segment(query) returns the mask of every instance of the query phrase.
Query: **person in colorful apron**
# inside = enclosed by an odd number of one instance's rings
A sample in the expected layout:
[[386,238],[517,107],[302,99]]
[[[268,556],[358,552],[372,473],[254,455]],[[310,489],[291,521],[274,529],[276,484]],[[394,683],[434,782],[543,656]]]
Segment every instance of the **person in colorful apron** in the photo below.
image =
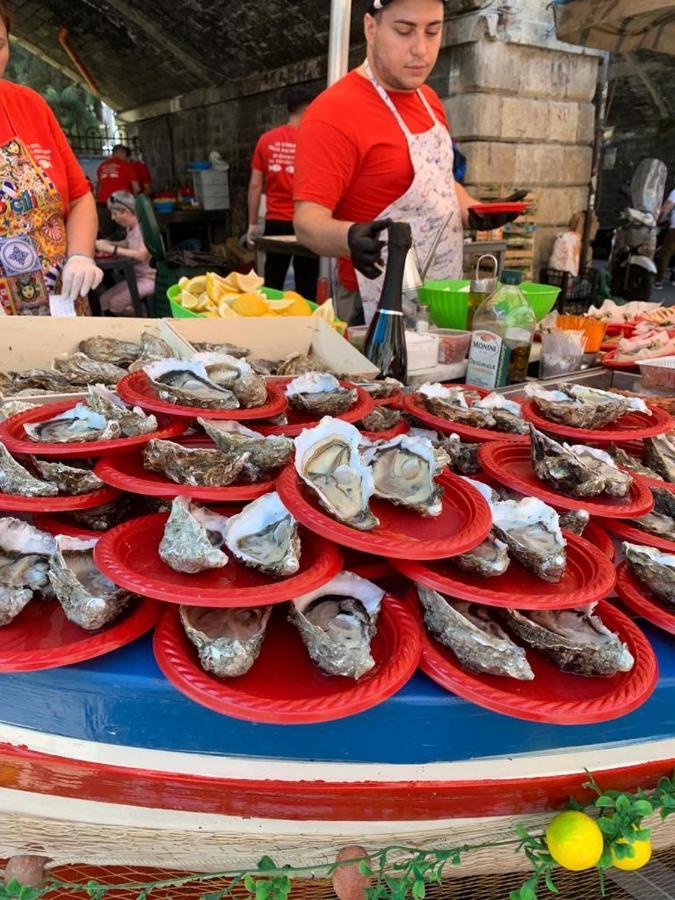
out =
[[419,260],[425,260],[438,231],[445,228],[427,275],[429,279],[462,278],[464,226],[485,230],[499,227],[516,216],[485,214],[479,217],[470,207],[478,202],[453,177],[453,147],[442,101],[425,83],[436,62],[441,46],[445,0],[366,0],[364,22],[368,56],[363,64],[326,90],[310,107],[300,127],[295,172],[295,230],[300,242],[322,256],[339,257],[335,297],[339,316],[352,324],[372,319],[381,293],[386,247],[380,235],[390,219],[409,222]]
[[9,58],[10,15],[4,3],[0,2],[0,315],[50,315],[50,296],[58,294],[79,314],[88,314],[87,295],[103,278],[94,260],[94,244],[97,227],[96,206],[87,181],[51,109],[42,97],[28,88],[4,80],[4,74]]

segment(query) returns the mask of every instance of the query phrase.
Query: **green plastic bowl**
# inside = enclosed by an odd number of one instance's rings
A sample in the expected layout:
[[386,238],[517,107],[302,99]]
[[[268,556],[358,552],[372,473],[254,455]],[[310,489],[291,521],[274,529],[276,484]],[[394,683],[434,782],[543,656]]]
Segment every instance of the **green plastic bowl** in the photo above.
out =
[[538,322],[552,311],[561,291],[561,287],[552,285],[546,285],[528,282],[522,282],[521,288],[526,296],[530,305],[534,312]]
[[[467,328],[470,280],[440,280],[426,282],[419,292],[420,301],[429,307],[431,319],[437,327],[463,330]],[[553,308],[560,293],[561,287],[527,282],[522,282],[521,287],[538,321],[545,317]]]
[[[170,287],[167,291],[167,296],[171,309],[172,317],[177,318],[203,318],[206,316],[202,313],[198,313],[185,309],[178,301],[181,291],[177,284]],[[282,291],[266,287],[262,287],[260,290],[269,300],[279,299],[283,299],[284,295]],[[311,301],[308,301],[313,310],[317,308],[317,304]]]

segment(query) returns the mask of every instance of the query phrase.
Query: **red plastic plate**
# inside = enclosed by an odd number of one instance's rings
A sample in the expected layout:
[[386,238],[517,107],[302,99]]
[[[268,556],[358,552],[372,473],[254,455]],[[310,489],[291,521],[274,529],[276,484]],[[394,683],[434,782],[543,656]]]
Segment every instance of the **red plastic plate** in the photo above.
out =
[[388,397],[373,400],[375,406],[391,406],[397,409],[403,409],[403,401],[404,395],[402,391],[396,391],[395,393]]
[[294,468],[289,465],[277,481],[277,489],[284,503],[297,519],[313,532],[347,547],[374,555],[403,559],[438,559],[462,553],[476,546],[484,540],[491,528],[491,514],[487,503],[478,491],[456,476],[446,474],[439,479],[445,488],[442,515],[436,518],[426,518],[410,510],[373,498],[370,505],[373,512],[380,520],[380,525],[371,531],[359,531],[333,519],[323,510],[315,493],[302,483]]
[[[527,657],[535,675],[534,681],[520,681],[507,677],[471,673],[464,670],[451,650],[433,639],[424,628],[420,668],[437,684],[463,698],[495,712],[530,721],[562,725],[578,725],[608,721],[630,713],[642,705],[654,691],[658,678],[658,665],[653,649],[644,634],[630,618],[606,602],[600,602],[596,610],[604,623],[626,643],[635,659],[632,671],[609,677],[588,677],[562,672],[557,666],[535,651],[527,647]],[[406,600],[418,610],[420,625],[422,615],[415,592],[411,592]]]
[[268,401],[264,406],[248,409],[222,410],[204,409],[173,404],[160,399],[156,389],[142,370],[128,374],[117,384],[117,392],[126,402],[142,407],[143,409],[189,419],[201,418],[205,419],[242,421],[259,420],[279,415],[287,409],[287,402],[282,389],[275,383],[267,382]]
[[189,424],[167,416],[157,416],[159,429],[152,433],[129,438],[123,438],[107,441],[97,441],[78,444],[55,444],[39,443],[28,439],[23,425],[49,420],[70,409],[75,405],[72,400],[38,407],[12,416],[0,423],[0,439],[11,453],[47,457],[70,458],[97,457],[128,451],[136,447],[142,447],[152,439],[172,439],[183,433]]
[[231,679],[220,679],[204,672],[199,663],[196,650],[184,634],[176,609],[167,610],[156,632],[154,643],[155,657],[164,675],[181,692],[196,702],[217,712],[247,721],[276,724],[305,724],[332,721],[362,712],[383,702],[404,686],[416,670],[421,652],[420,631],[413,615],[399,600],[385,596],[372,646],[376,667],[359,680],[326,675],[312,662],[294,625],[288,623],[286,608],[273,612],[259,659],[246,675]]
[[[530,440],[529,434],[523,435],[510,434],[449,421],[430,413],[424,405],[423,400],[419,393],[405,395],[403,399],[404,410],[430,428],[443,433],[454,433],[467,440],[473,442],[495,441],[524,444],[529,444]],[[467,390],[476,391],[483,397],[489,395],[489,391],[479,388],[467,386]]]
[[614,587],[616,578],[614,566],[603,553],[586,540],[566,531],[568,563],[565,574],[559,584],[545,582],[513,559],[508,570],[501,576],[486,578],[464,571],[453,564],[451,559],[423,562],[391,559],[391,565],[409,579],[449,596],[496,607],[526,609],[565,609],[588,604],[606,597]]
[[615,562],[616,556],[616,550],[611,538],[603,528],[599,526],[598,522],[603,522],[606,520],[597,520],[589,522],[584,530],[583,537],[606,555],[611,562]]
[[599,429],[584,429],[555,423],[539,414],[534,401],[528,401],[523,406],[524,417],[538,428],[551,434],[586,443],[612,443],[628,439],[640,439],[666,433],[675,426],[673,419],[662,407],[650,406],[653,415],[637,412],[632,412]]
[[645,546],[651,546],[663,551],[675,554],[675,542],[648,533],[632,526],[629,522],[616,519],[599,519],[598,523],[615,535],[623,540]]
[[7,512],[61,512],[74,511],[92,508],[111,502],[118,496],[119,492],[111,487],[105,487],[99,490],[86,494],[75,496],[38,497],[24,497],[0,493],[0,511]]
[[320,588],[342,570],[342,556],[337,547],[302,529],[300,533],[302,546],[301,568],[296,575],[283,579],[276,579],[242,565],[229,553],[229,563],[223,568],[190,575],[176,572],[163,562],[158,553],[168,514],[156,514],[127,522],[107,532],[95,547],[95,560],[101,571],[117,584],[141,595],[168,602],[187,605],[223,608],[271,605],[291,599]]
[[[265,435],[280,435],[290,437],[296,437],[301,434],[303,430],[318,426],[321,417],[313,417],[309,414],[298,411],[289,406],[285,413],[289,424],[278,426],[262,423],[256,426],[256,431]],[[372,410],[375,404],[373,400],[365,390],[357,387],[346,381],[340,381],[341,385],[349,389],[356,389],[358,394],[356,403],[346,412],[336,417],[344,421],[354,424],[368,415]],[[288,384],[295,379],[289,378],[275,379],[274,383],[283,392]]]
[[637,319],[631,322],[620,324],[619,323],[613,324],[608,324],[606,334],[609,336],[622,335],[620,336],[631,337],[639,321]]
[[617,351],[617,348],[612,349],[601,357],[600,362],[603,367],[618,371],[633,372],[639,372],[639,367],[637,362],[623,361],[618,361],[615,359]]
[[146,470],[143,465],[142,453],[135,452],[99,460],[94,472],[108,484],[126,491],[147,496],[166,497],[186,496],[198,500],[225,503],[257,499],[267,493],[274,490],[274,481],[269,480],[253,484],[234,485],[220,488],[179,485],[160,474]]
[[493,203],[487,202],[474,205],[470,209],[479,215],[488,214],[523,214],[531,205],[527,202],[513,202],[497,202]]
[[35,526],[39,529],[55,536],[62,535],[86,540],[93,539],[100,539],[103,533],[98,531],[81,527],[64,516],[43,514],[35,514],[33,518]]
[[613,498],[602,494],[601,498],[581,499],[569,497],[555,491],[537,478],[531,464],[529,447],[507,443],[499,444],[494,442],[479,447],[479,460],[484,469],[497,483],[502,484],[525,495],[538,497],[558,509],[580,510],[585,509],[593,516],[623,519],[646,514],[653,508],[654,502],[651,492],[646,484],[636,475],[629,497],[625,498]]
[[675,635],[675,607],[659,599],[631,572],[628,564],[625,560],[617,567],[617,579],[616,592],[626,606],[652,624],[670,633]]
[[392,428],[382,432],[361,431],[362,435],[372,441],[387,441],[392,440],[397,437],[408,433],[410,429],[408,422],[403,419]]
[[397,576],[396,572],[386,559],[357,551],[346,549],[343,553],[344,560],[343,567],[345,571],[351,571],[368,580],[373,581],[378,581],[383,579]]
[[67,620],[59,602],[33,600],[14,621],[0,629],[0,673],[23,672],[49,669],[69,665],[102,656],[134,641],[154,627],[159,619],[162,608],[160,604],[141,598],[117,620],[107,627],[95,633],[88,632]]

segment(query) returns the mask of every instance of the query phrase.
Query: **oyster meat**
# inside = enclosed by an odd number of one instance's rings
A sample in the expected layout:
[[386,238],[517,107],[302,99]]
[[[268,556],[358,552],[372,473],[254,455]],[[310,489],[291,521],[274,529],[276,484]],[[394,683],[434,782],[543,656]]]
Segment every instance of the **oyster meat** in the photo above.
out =
[[371,651],[371,642],[377,633],[376,624],[384,594],[381,589],[374,584],[346,570],[320,589],[295,600],[291,604],[290,619],[297,627],[310,656],[319,668],[328,674],[358,679],[374,668],[375,664]]
[[460,387],[449,387],[436,383],[429,383],[421,386],[418,392],[422,397],[425,406],[432,414],[447,420],[478,428],[495,429],[497,421],[489,408],[482,409],[473,402],[471,406],[468,401],[474,398],[475,394]]
[[557,423],[580,428],[597,429],[615,421],[630,411],[637,411],[652,415],[645,402],[637,398],[629,398],[610,392],[575,384],[561,384],[559,390],[548,390],[541,385],[531,384],[525,387],[525,394],[535,402],[542,415],[549,420]]
[[612,444],[609,448],[609,452],[613,459],[616,465],[635,473],[650,478],[658,480],[663,480],[661,476],[653,469],[642,463],[640,459],[630,454],[616,445]]
[[81,351],[71,354],[65,354],[56,358],[54,362],[54,368],[66,377],[72,385],[87,386],[92,386],[96,384],[115,385],[127,374],[126,370],[114,364],[96,361],[91,359]]
[[670,435],[662,435],[646,439],[643,445],[643,462],[657,473],[659,477],[668,482],[675,483],[675,438]]
[[9,495],[28,497],[53,497],[58,495],[59,490],[56,485],[43,481],[33,476],[30,472],[14,459],[4,445],[0,443],[0,492]]
[[287,386],[285,392],[291,406],[295,409],[316,416],[337,416],[349,410],[357,400],[357,389],[349,389],[342,386],[335,376],[328,373],[321,373],[314,371],[298,377]]
[[545,581],[552,583],[559,583],[565,572],[567,562],[566,555],[566,542],[559,525],[559,517],[555,510],[537,498],[527,497],[520,501],[508,500],[495,503],[492,507],[494,530],[497,536],[506,543],[512,556],[528,569]]
[[594,469],[604,480],[604,492],[610,496],[620,498],[628,496],[634,481],[633,477],[627,472],[620,470],[610,455],[605,451],[583,445],[572,445],[571,449],[577,457]]
[[612,676],[620,672],[628,672],[634,667],[634,659],[626,645],[622,643],[618,636],[606,627],[599,616],[593,614],[596,604],[587,607],[569,610],[544,610],[530,611],[500,610],[508,629],[528,645],[539,651],[566,672],[589,676]]
[[113,440],[122,437],[122,430],[118,421],[109,421],[105,416],[93,411],[90,407],[79,402],[75,407],[66,411],[51,419],[24,425],[24,429],[29,439],[37,443],[66,444]]
[[587,511],[583,510],[568,511],[559,514],[559,525],[561,530],[565,530],[577,535],[582,536],[590,520],[590,515]]
[[141,345],[139,357],[128,366],[129,372],[133,372],[141,370],[151,363],[174,357],[173,349],[162,339],[149,332],[143,332],[141,339]]
[[227,678],[241,676],[250,670],[260,654],[272,607],[218,609],[180,606],[180,621],[187,636],[197,649],[202,669],[221,678]]
[[141,351],[141,346],[135,343],[102,336],[96,336],[81,341],[78,348],[80,352],[95,361],[103,363],[111,363],[122,368],[126,368],[139,358]]
[[109,421],[118,422],[123,437],[133,437],[156,432],[158,428],[158,423],[155,416],[146,414],[144,410],[139,407],[130,408],[113,392],[102,386],[97,386],[89,389],[86,403],[93,411],[102,415]]
[[573,497],[590,498],[598,496],[604,492],[606,484],[605,478],[593,462],[587,458],[581,459],[567,444],[561,444],[531,426],[532,444],[531,448],[533,469],[537,477],[562,493]]
[[296,520],[286,508],[276,491],[265,495],[246,506],[241,513],[230,518],[226,530],[226,545],[231,554],[247,566],[278,577],[286,577],[296,574],[300,567],[301,546]]
[[490,413],[495,421],[494,430],[501,432],[522,435],[530,433],[528,423],[523,419],[521,404],[509,399],[498,393],[494,392],[473,403],[472,409],[484,410]]
[[178,572],[193,574],[210,569],[221,568],[228,564],[228,557],[222,548],[225,544],[228,519],[199,505],[184,497],[178,497],[173,500],[170,516],[166,524],[159,550],[160,557],[168,566]]
[[417,589],[423,609],[426,626],[435,639],[452,650],[462,667],[471,672],[509,677],[519,680],[533,680],[535,676],[529,664],[524,649],[514,643],[498,622],[490,609],[479,604],[447,598],[435,591],[418,585]]
[[428,517],[441,516],[444,490],[435,480],[447,466],[447,457],[443,450],[435,450],[430,441],[404,435],[387,442],[378,442],[364,451],[363,460],[372,470],[375,495],[397,505],[402,505]]
[[325,417],[317,427],[304,431],[295,441],[295,467],[300,477],[317,495],[321,504],[331,516],[352,527],[365,531],[371,530],[379,525],[379,521],[370,510],[369,501],[375,490],[373,474],[370,468],[362,462],[359,453],[361,435],[355,427],[341,420]]
[[161,474],[177,484],[195,487],[226,487],[238,481],[251,456],[245,452],[228,455],[216,449],[186,447],[170,441],[153,439],[144,448],[144,468]]
[[143,370],[157,390],[161,399],[174,404],[205,409],[238,409],[241,405],[234,393],[211,380],[208,376],[206,369],[202,364],[194,361],[184,361],[176,359],[166,359],[146,365]]
[[625,542],[623,546],[623,552],[631,570],[642,583],[660,599],[675,604],[675,554],[666,553],[655,548],[637,545]]
[[53,537],[16,518],[0,518],[0,627],[9,624],[27,605],[37,592],[43,593],[49,585],[48,573],[49,559],[55,548],[55,542]]
[[236,422],[209,421],[197,418],[197,421],[221,452],[228,455],[236,455],[249,454],[242,475],[242,481],[254,483],[270,478],[273,472],[288,463],[294,451],[294,440],[281,436],[265,436]]
[[478,458],[478,453],[479,445],[462,442],[458,435],[454,434],[442,437],[439,443],[440,448],[444,450],[449,459],[448,467],[452,472],[465,476],[470,476],[478,473],[481,468]]
[[56,486],[59,493],[70,496],[78,496],[94,492],[105,488],[104,482],[89,469],[76,466],[67,465],[57,462],[50,462],[37,459],[33,459],[32,464],[44,481]]
[[244,360],[220,353],[202,353],[194,355],[192,362],[203,365],[210,380],[220,386],[233,392],[241,407],[246,408],[260,407],[267,402],[268,395],[267,386],[264,378],[254,372],[250,364]]
[[387,431],[397,426],[402,418],[401,412],[390,407],[382,406],[376,406],[368,416],[361,420],[359,426],[362,430],[377,433]]
[[84,540],[58,535],[55,549],[49,561],[49,580],[68,620],[88,631],[96,631],[118,618],[135,596],[118,587],[98,570],[94,562],[93,553],[98,539]]

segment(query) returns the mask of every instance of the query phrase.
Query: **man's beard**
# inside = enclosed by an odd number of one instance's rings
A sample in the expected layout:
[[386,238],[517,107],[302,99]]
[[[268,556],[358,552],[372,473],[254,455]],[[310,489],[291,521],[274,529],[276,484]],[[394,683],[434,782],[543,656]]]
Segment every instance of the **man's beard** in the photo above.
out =
[[383,81],[389,88],[398,91],[410,92],[416,89],[411,88],[398,78],[387,65],[378,50],[376,46],[372,46],[372,52],[373,60],[379,80]]

